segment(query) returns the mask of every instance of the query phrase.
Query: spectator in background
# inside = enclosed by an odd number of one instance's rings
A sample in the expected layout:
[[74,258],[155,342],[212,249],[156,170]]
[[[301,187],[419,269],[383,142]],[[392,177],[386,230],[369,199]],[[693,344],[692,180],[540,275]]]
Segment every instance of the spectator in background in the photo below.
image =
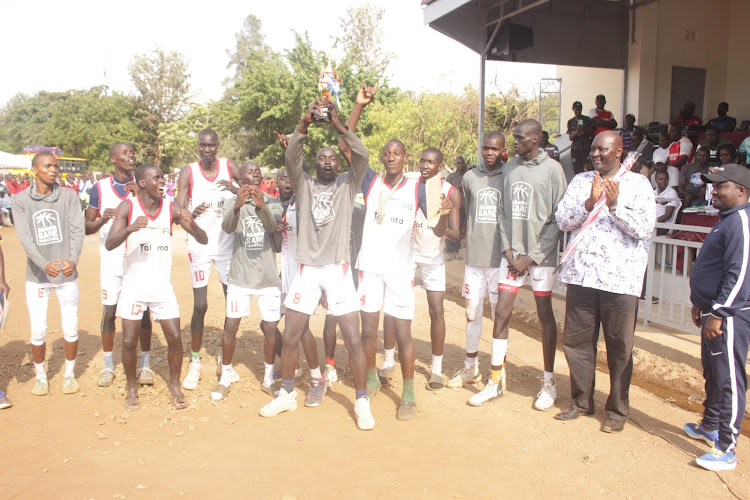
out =
[[636,119],[633,114],[627,114],[624,119],[624,125],[620,131],[620,135],[623,141],[623,146],[625,151],[631,150],[632,144],[632,134],[635,129],[635,123]]
[[719,147],[717,154],[720,166],[736,163],[737,151],[733,143],[730,142],[729,144],[724,144]]
[[[456,188],[462,191],[462,183],[463,177],[467,170],[466,162],[462,156],[458,156],[455,160],[454,165],[455,169],[445,180]],[[446,251],[449,260],[459,258],[458,253],[460,249],[461,240],[454,242],[446,238]],[[465,235],[466,217],[466,211],[462,202],[460,210],[460,220],[461,236]],[[462,195],[463,200],[463,192]]]
[[747,167],[750,163],[750,136],[745,138],[741,144],[738,151],[739,153],[739,160],[741,164]]
[[543,131],[540,146],[542,147],[549,157],[559,162],[560,156],[559,152],[559,148],[555,145],[549,142],[549,135],[547,131]]
[[670,165],[666,165],[661,163],[653,163],[653,170],[649,178],[651,182],[653,188],[656,189],[657,185],[656,180],[656,174],[659,172],[663,172],[667,173],[668,177],[668,186],[678,188],[679,186],[680,171],[677,168]]
[[617,123],[612,112],[605,109],[606,99],[604,95],[598,94],[595,100],[596,107],[591,109],[588,116],[591,118],[595,128],[593,134],[595,136],[603,131],[615,129],[617,127]]
[[[668,186],[669,178],[668,174],[664,171],[658,171],[655,173],[656,183],[656,187],[654,191],[655,203],[655,208],[656,222],[670,222],[675,211],[681,201],[676,190],[672,187]],[[657,229],[657,235],[662,235],[667,233],[668,229]]]
[[669,151],[670,143],[671,143],[669,134],[665,132],[661,132],[658,137],[658,141],[659,147],[655,149],[653,153],[652,158],[653,163],[668,163]]
[[593,136],[594,125],[591,118],[582,114],[582,103],[579,101],[574,101],[572,108],[575,116],[567,121],[567,131],[571,144],[571,157],[574,173],[579,174],[585,170],[585,164],[588,157]]
[[702,124],[702,119],[695,114],[696,108],[696,104],[692,101],[687,101],[683,108],[673,122],[681,126],[687,127],[694,126],[698,126]]
[[695,154],[694,162],[685,165],[680,173],[679,188],[679,194],[684,198],[686,206],[699,206],[705,204],[706,194],[706,186],[701,176],[709,174],[709,151],[705,148],[699,147]]
[[641,169],[644,167],[651,170],[653,162],[653,157],[655,149],[645,137],[643,130],[639,127],[634,127],[630,137],[631,141],[631,145],[629,151],[633,152],[641,149],[640,155],[636,162],[636,168]]
[[670,138],[672,142],[669,147],[668,164],[677,168],[680,169],[692,159],[693,145],[691,141],[683,133],[683,127],[675,122],[670,128]]
[[717,154],[720,147],[726,144],[733,144],[731,140],[721,137],[719,128],[712,126],[708,126],[706,130],[706,138],[699,143],[698,147],[708,148],[709,154],[709,162],[710,166],[716,166],[720,164]]
[[715,127],[721,131],[732,132],[736,129],[737,121],[735,118],[727,115],[729,107],[728,103],[722,101],[717,108],[718,117],[710,119],[707,123],[707,126],[711,127]]
[[91,179],[91,174],[85,173],[81,178],[78,185],[79,193],[79,197],[81,200],[86,202],[86,206],[88,203],[89,195],[90,191],[93,186]]

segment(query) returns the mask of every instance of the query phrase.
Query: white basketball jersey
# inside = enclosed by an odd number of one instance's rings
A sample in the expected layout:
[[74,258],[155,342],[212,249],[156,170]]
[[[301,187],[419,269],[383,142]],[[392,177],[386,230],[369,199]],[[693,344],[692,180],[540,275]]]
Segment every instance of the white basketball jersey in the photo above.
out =
[[404,177],[393,190],[385,184],[382,176],[378,175],[374,178],[368,191],[364,193],[366,209],[362,241],[357,266],[359,270],[381,275],[397,275],[411,278],[414,272],[412,250],[413,245],[412,232],[417,211],[419,211],[418,196],[418,181]]
[[147,227],[134,232],[127,237],[125,244],[123,286],[122,295],[133,301],[153,302],[166,302],[173,292],[171,282],[172,257],[171,250],[172,202],[164,200],[160,202],[159,212],[153,217],[147,214],[143,208],[139,198],[129,199],[130,209],[128,224],[132,224],[139,216],[145,216],[149,219]]
[[[437,237],[433,232],[433,228],[427,224],[427,218],[421,210],[418,210],[414,227],[414,261],[418,263],[431,264],[440,264],[444,262],[444,237]],[[452,190],[453,186],[441,178],[441,194],[448,198]]]
[[297,246],[298,233],[297,232],[297,214],[296,201],[290,203],[282,219],[284,226],[284,231],[282,235],[281,264],[282,293],[287,293],[295,276],[298,274],[300,266],[295,257]]
[[208,237],[208,244],[200,245],[192,236],[188,234],[188,252],[196,254],[207,255],[213,258],[230,258],[233,250],[233,236],[224,232],[221,228],[224,202],[235,195],[217,183],[223,180],[232,182],[228,159],[217,159],[216,171],[213,179],[207,178],[200,166],[199,162],[192,163],[188,166],[191,178],[188,200],[188,207],[191,211],[199,205],[206,203],[210,206],[204,213],[195,219],[197,224],[205,231]]
[[[99,203],[98,216],[102,217],[105,210],[112,208],[115,209],[120,205],[122,201],[133,197],[131,191],[126,191],[125,197],[121,197],[114,188],[114,176],[107,179],[101,180],[96,182],[99,192]],[[104,245],[114,220],[110,220],[102,226],[100,230],[100,249],[106,252]]]

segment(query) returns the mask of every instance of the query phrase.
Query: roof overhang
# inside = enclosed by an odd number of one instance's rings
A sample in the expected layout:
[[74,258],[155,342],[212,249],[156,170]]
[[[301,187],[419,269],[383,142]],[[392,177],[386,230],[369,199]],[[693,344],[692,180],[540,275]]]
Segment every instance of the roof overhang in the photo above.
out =
[[627,65],[628,19],[631,0],[423,0],[424,23],[480,54],[485,54],[488,60],[514,61],[535,63],[624,69]]

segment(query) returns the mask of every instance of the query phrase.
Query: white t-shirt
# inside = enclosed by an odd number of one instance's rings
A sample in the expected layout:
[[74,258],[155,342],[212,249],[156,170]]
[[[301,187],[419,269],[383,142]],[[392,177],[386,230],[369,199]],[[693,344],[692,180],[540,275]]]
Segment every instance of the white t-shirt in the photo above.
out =
[[282,293],[287,293],[295,276],[298,274],[300,266],[295,257],[297,248],[297,213],[296,200],[288,205],[286,212],[282,218],[282,222],[284,225],[284,231],[282,235],[281,266]]
[[[656,204],[655,207],[655,214],[657,219],[663,216],[666,212],[666,206],[672,206],[676,209],[679,205],[681,200],[680,199],[677,192],[673,188],[668,186],[662,193],[658,193],[658,188],[654,190],[654,195]],[[664,201],[668,201],[666,205],[660,204]]]
[[[427,217],[418,209],[414,229],[414,261],[418,263],[431,264],[440,264],[444,262],[444,237],[437,237],[434,233],[432,227],[427,225]],[[453,186],[441,178],[441,193],[448,199]]]
[[222,179],[231,182],[231,173],[227,159],[218,159],[214,179],[208,179],[203,172],[199,162],[192,163],[188,166],[191,178],[190,189],[188,201],[188,208],[192,211],[199,205],[205,203],[209,204],[209,208],[202,214],[195,219],[198,226],[204,230],[208,237],[208,243],[204,246],[196,242],[192,235],[188,235],[188,251],[192,254],[206,255],[220,259],[231,258],[233,247],[233,237],[222,230],[223,203],[234,196],[231,191],[218,184]]

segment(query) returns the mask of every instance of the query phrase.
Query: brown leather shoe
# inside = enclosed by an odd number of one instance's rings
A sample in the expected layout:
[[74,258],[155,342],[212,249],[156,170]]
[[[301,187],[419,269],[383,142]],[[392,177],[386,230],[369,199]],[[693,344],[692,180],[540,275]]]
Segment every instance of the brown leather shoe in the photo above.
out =
[[565,421],[569,420],[573,420],[577,418],[582,415],[588,416],[593,415],[593,411],[584,411],[580,409],[573,405],[571,405],[568,409],[554,416],[555,419]]
[[620,432],[624,430],[625,420],[615,420],[608,417],[606,421],[602,427],[602,431],[607,433]]

